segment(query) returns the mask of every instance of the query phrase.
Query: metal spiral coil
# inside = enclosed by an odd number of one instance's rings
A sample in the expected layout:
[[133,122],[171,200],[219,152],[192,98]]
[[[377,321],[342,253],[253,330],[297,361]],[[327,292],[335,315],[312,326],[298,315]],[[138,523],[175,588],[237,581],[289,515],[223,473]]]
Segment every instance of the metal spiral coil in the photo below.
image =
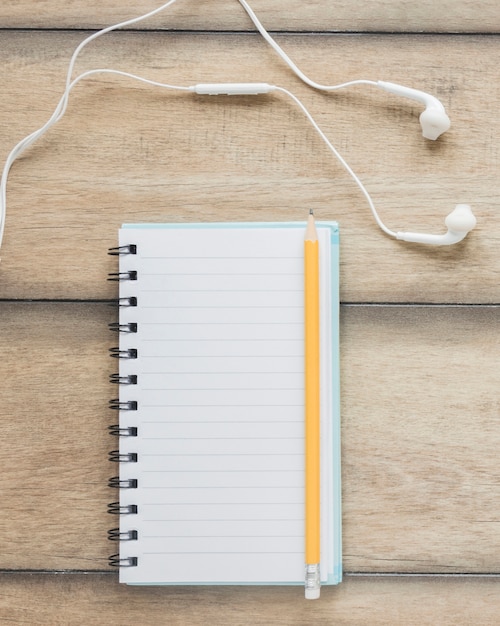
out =
[[138,479],[121,479],[117,476],[116,476],[109,479],[108,484],[109,488],[128,489],[134,489],[138,487]]
[[137,427],[122,427],[118,424],[108,426],[108,430],[110,435],[121,437],[137,437],[137,433],[138,431]]
[[[138,531],[134,529],[128,529],[120,523],[120,527],[108,530],[108,539],[112,541],[125,542],[138,540]],[[107,510],[111,515],[128,516],[138,514],[138,506],[134,504],[122,504],[118,501],[108,504]],[[123,490],[134,489],[138,488],[138,480],[134,478],[122,478],[118,476],[114,476],[107,481],[110,488]],[[118,554],[114,554],[109,557],[109,566],[114,567],[132,567],[137,566],[138,558],[134,556],[125,556]],[[124,453],[119,450],[111,450],[109,454],[109,461],[117,463],[136,463],[138,459],[137,453],[133,452]],[[115,398],[109,401],[109,408],[120,412],[131,411],[137,411],[138,405],[137,401],[131,400],[124,401],[119,398]],[[108,427],[109,434],[120,437],[137,437],[137,427],[115,424]],[[109,330],[122,334],[138,333],[138,324],[134,322],[123,323],[119,322],[108,323]],[[112,272],[108,276],[108,280],[116,282],[131,281],[137,281],[138,275],[136,270]],[[112,347],[110,351],[110,356],[119,359],[137,359],[137,349],[133,348],[124,349],[120,347]],[[133,374],[126,375],[117,373],[110,375],[110,382],[119,385],[137,385],[137,375]],[[108,252],[111,256],[137,255],[137,246],[133,244],[110,248]],[[118,298],[115,302],[120,307],[137,307],[137,298],[132,296]]]
[[113,462],[124,463],[136,463],[138,460],[138,453],[122,453],[118,450],[114,450],[109,452],[109,461]]
[[134,322],[123,324],[118,323],[120,322],[113,322],[108,324],[109,329],[114,332],[131,333],[138,333],[138,324]]
[[136,307],[137,305],[137,297],[133,296],[131,297],[125,297],[119,298],[117,302],[119,307]]
[[108,254],[112,256],[119,256],[129,254],[133,255],[137,254],[137,247],[135,244],[123,245],[125,246],[113,247],[108,249]]
[[137,271],[133,270],[129,270],[131,271],[122,272],[108,273],[108,281],[120,282],[129,280],[132,281],[137,281]]
[[138,407],[137,401],[126,401],[122,402],[118,399],[113,399],[109,401],[109,408],[113,410],[126,411],[136,411]]
[[122,351],[119,347],[114,347],[109,349],[110,355],[111,357],[121,359],[137,359],[138,352],[137,349],[131,348]]
[[120,531],[120,528],[116,528],[108,530],[108,540],[113,541],[132,541],[138,539],[138,531],[136,530]]
[[110,383],[114,384],[123,385],[137,385],[138,378],[137,375],[133,375],[121,376],[117,373],[109,375],[109,379]]
[[138,509],[137,505],[122,505],[118,502],[108,503],[108,513],[115,515],[132,515],[138,513]]
[[120,558],[120,554],[115,554],[110,556],[108,560],[111,567],[132,567],[137,566],[138,562],[138,557],[130,557]]

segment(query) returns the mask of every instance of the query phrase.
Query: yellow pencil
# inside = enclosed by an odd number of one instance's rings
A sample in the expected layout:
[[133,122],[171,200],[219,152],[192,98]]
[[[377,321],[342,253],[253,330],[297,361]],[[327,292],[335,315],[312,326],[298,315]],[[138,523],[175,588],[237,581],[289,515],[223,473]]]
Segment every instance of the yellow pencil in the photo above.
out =
[[320,594],[320,329],[319,306],[319,243],[312,209],[309,215],[305,234],[304,249],[304,277],[305,351],[305,562],[306,566],[305,579],[305,598],[310,599],[318,599]]

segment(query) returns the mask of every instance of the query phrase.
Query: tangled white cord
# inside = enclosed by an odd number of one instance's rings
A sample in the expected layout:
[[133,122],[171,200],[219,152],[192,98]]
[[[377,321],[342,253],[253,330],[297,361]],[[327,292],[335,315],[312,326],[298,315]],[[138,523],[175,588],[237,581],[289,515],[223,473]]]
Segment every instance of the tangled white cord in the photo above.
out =
[[[101,36],[114,30],[128,27],[158,14],[174,4],[178,0],[170,0],[159,7],[145,14],[105,28],[94,33],[81,42],[75,50],[70,60],[67,73],[65,89],[62,96],[49,120],[41,127],[24,138],[12,149],[5,162],[0,182],[0,248],[2,244],[5,227],[7,182],[10,170],[16,159],[64,116],[67,108],[70,94],[74,87],[83,80],[93,75],[100,74],[112,74],[140,81],[146,84],[161,88],[191,92],[196,92],[195,87],[191,86],[186,87],[167,84],[155,81],[129,73],[107,68],[89,70],[84,72],[73,79],[74,68],[80,52],[92,41]],[[299,69],[265,29],[251,8],[245,0],[238,0],[249,16],[260,33],[290,68],[303,82],[316,89],[327,91],[331,91],[359,84],[381,86],[381,81],[361,80],[356,80],[336,85],[322,85],[311,80]],[[360,180],[323,132],[303,103],[291,92],[286,89],[276,86],[271,86],[270,91],[280,92],[290,97],[303,112],[330,150],[339,161],[356,183],[365,197],[372,213],[379,227],[388,235],[396,237],[397,233],[390,230],[383,224],[378,215],[373,202],[365,187]]]

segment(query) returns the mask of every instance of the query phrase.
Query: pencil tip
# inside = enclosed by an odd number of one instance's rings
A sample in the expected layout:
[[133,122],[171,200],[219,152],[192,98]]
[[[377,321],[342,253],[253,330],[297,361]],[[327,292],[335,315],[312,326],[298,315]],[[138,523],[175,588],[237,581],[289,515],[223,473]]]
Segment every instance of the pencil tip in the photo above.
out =
[[313,209],[310,209],[309,212],[310,215],[313,215],[314,214]]

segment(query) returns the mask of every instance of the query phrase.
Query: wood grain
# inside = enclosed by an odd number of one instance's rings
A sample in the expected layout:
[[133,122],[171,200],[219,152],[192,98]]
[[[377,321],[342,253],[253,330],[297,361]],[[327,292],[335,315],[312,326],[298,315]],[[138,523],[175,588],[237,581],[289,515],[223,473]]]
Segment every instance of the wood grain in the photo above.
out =
[[[384,237],[373,222],[362,197],[293,105],[282,97],[204,99],[160,91],[111,77],[91,79],[75,89],[66,118],[14,166],[9,184],[7,229],[0,267],[2,475],[0,525],[0,622],[69,626],[136,622],[141,625],[258,624],[497,626],[499,613],[500,507],[498,476],[499,307],[491,306],[418,306],[414,303],[500,303],[498,188],[500,119],[498,86],[500,6],[497,0],[421,0],[372,0],[354,5],[350,0],[251,0],[254,10],[300,67],[311,77],[326,84],[358,78],[392,80],[434,93],[445,102],[453,128],[436,144],[420,138],[417,105],[365,88],[325,96],[303,87],[260,38],[237,0],[179,0],[169,11],[138,26],[143,32],[116,33],[94,43],[82,56],[77,68],[113,67],[173,83],[264,80],[290,88],[305,104],[369,189],[384,220],[390,228],[443,232],[443,219],[457,201],[473,204],[479,227],[459,246],[440,250],[400,244]],[[411,306],[343,306],[341,316],[342,426],[344,567],[350,574],[338,588],[324,589],[319,603],[306,603],[299,588],[126,588],[107,567],[107,555],[114,550],[105,533],[114,523],[105,506],[118,495],[105,485],[116,470],[106,458],[114,443],[106,428],[117,419],[106,406],[114,391],[106,381],[117,365],[107,355],[114,338],[105,326],[117,313],[103,301],[118,295],[105,276],[117,262],[105,254],[122,221],[300,220],[311,206],[319,217],[340,219],[342,235],[341,285],[343,302],[406,303]],[[156,8],[162,0],[4,0],[0,5],[0,164],[17,141],[47,120],[60,97],[70,53],[88,33],[59,31],[99,28]],[[33,299],[83,300],[79,302],[29,302]],[[373,33],[355,36],[330,33]]]
[[[375,0],[359,3],[354,7],[350,0],[304,2],[300,0],[252,0],[250,4],[264,25],[271,30],[325,31],[428,32],[498,32],[500,24],[500,9],[496,0],[442,0],[438,2],[423,0],[417,3],[409,0]],[[0,23],[2,27],[19,28],[95,28],[107,26],[145,13],[162,5],[161,0],[101,0],[74,0],[63,3],[58,0],[3,0],[0,9]],[[237,0],[213,0],[201,3],[197,0],[180,0],[162,14],[141,24],[141,28],[150,29],[253,30],[253,26]]]
[[13,574],[1,576],[0,621],[42,626],[96,626],[121,623],[136,623],[146,626],[170,625],[175,626],[193,626],[210,624],[240,626],[251,624],[295,626],[309,624],[341,626],[367,624],[371,626],[436,626],[497,626],[500,609],[497,578],[449,577],[445,578],[425,577],[406,578],[384,577],[349,577],[337,588],[323,588],[320,601],[305,602],[301,588],[223,587],[188,588],[134,587],[119,585],[114,575],[67,575]]
[[[499,309],[495,307],[348,307],[343,307],[341,322],[341,373],[344,535],[344,568],[349,572],[497,573],[500,556],[500,488],[496,477],[498,441],[498,397]],[[107,426],[117,420],[106,404],[116,390],[106,381],[116,365],[106,351],[116,337],[105,328],[116,312],[106,304],[76,303],[0,303],[2,358],[0,372],[4,391],[0,408],[3,442],[3,467],[0,482],[4,499],[0,515],[0,569],[106,570],[108,556],[116,547],[106,540],[106,531],[117,522],[106,511],[106,505],[118,495],[105,484],[116,471],[106,454],[117,443],[107,434]]]
[[114,499],[106,481],[115,471],[106,456],[115,443],[107,432],[107,426],[114,421],[107,404],[113,392],[107,376],[114,371],[108,352],[113,340],[106,324],[116,318],[115,309],[107,305],[75,304],[50,305],[2,303],[0,307],[2,358],[0,369],[4,392],[0,409],[3,445],[3,466],[0,482],[4,500],[0,517],[1,569],[35,568],[50,569],[106,569],[109,546],[105,529],[111,527],[105,504]]
[[[462,244],[445,249],[404,244],[385,237],[374,223],[363,197],[292,102],[280,96],[257,98],[206,98],[145,88],[121,79],[97,78],[77,87],[65,118],[13,167],[8,189],[8,215],[0,272],[0,298],[100,299],[114,297],[113,287],[103,279],[112,266],[104,251],[116,242],[116,230],[122,221],[298,220],[310,206],[320,218],[339,219],[342,233],[341,300],[353,302],[400,302],[495,303],[500,302],[498,187],[498,92],[495,88],[500,52],[495,37],[282,36],[279,40],[304,70],[321,82],[343,81],[355,77],[382,78],[412,85],[436,94],[445,103],[453,120],[453,129],[437,143],[423,141],[417,119],[420,107],[373,90],[359,89],[335,95],[318,94],[298,82],[260,39],[252,35],[230,36],[145,33],[119,33],[97,43],[85,52],[78,69],[108,66],[185,86],[202,81],[250,81],[258,79],[290,87],[301,98],[371,192],[383,219],[390,228],[444,233],[444,218],[458,201],[473,204],[480,225]],[[0,59],[2,66],[0,117],[0,161],[20,138],[46,122],[60,96],[69,55],[83,36],[76,33],[26,33],[0,32]],[[373,58],[377,58],[377,72],[373,76]]]
[[500,374],[495,364],[500,352],[500,308],[348,307],[343,310],[341,337],[341,376],[343,468],[343,549],[347,571],[445,572],[497,572],[500,553],[499,505],[500,485],[494,480],[498,443],[498,393]]

